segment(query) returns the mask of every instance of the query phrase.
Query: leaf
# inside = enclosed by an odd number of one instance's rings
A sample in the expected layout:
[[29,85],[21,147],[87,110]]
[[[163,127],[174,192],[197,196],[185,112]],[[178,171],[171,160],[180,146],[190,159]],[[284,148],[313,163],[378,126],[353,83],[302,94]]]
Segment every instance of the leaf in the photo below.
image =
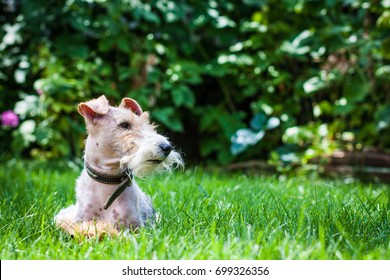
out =
[[36,126],[36,122],[33,120],[26,120],[20,125],[18,130],[23,139],[24,147],[27,147],[31,142],[35,142],[36,138],[37,137],[33,134],[35,130]]
[[225,145],[224,141],[216,141],[216,138],[214,137],[210,138],[205,138],[201,140],[200,145],[200,152],[202,156],[207,156],[214,152],[218,152],[225,149]]
[[118,46],[118,48],[122,51],[126,53],[130,53],[131,49],[131,45],[130,40],[127,36],[123,35],[121,35],[117,38],[116,42]]
[[250,66],[254,64],[254,60],[251,56],[244,54],[221,54],[218,58],[218,62],[221,66],[222,65],[229,63],[234,65],[245,66]]
[[264,127],[269,130],[277,127],[280,125],[280,121],[279,118],[275,117],[271,117],[267,122],[266,126]]
[[63,34],[61,35],[55,39],[54,44],[60,53],[67,55],[72,57],[87,58],[90,53],[89,47],[86,45],[85,40],[82,36],[78,35],[74,36],[68,36],[67,34]]
[[21,84],[25,83],[27,74],[27,71],[22,69],[16,69],[14,73],[14,78],[16,83]]
[[254,145],[264,137],[265,133],[263,130],[256,133],[249,129],[239,129],[236,133],[234,140],[234,142],[242,144],[250,145]]
[[175,87],[172,91],[172,96],[173,102],[177,108],[183,105],[186,107],[191,108],[194,106],[195,102],[195,97],[193,93],[190,88],[184,85],[179,85],[181,86]]
[[309,125],[305,126],[299,126],[289,127],[284,133],[282,137],[283,142],[289,144],[294,144],[302,146],[312,142],[315,136],[316,131],[314,130],[316,129]]
[[266,131],[262,130],[258,132],[257,133],[250,129],[244,128],[245,129],[240,129],[236,131],[236,133],[232,136],[231,141],[232,142],[231,149],[231,153],[234,155],[241,153],[246,150],[249,146],[252,146],[259,142],[264,136]]
[[380,67],[376,70],[375,75],[376,77],[384,79],[390,80],[390,65],[384,65]]
[[260,112],[261,113],[257,113],[251,120],[250,123],[250,127],[253,129],[258,131],[263,129],[266,124],[266,121],[267,117],[264,113]]
[[375,114],[375,118],[377,122],[377,128],[380,130],[390,127],[390,105],[388,105],[384,107]]
[[35,131],[34,134],[36,138],[37,143],[41,145],[47,145],[52,138],[53,138],[54,132],[52,128],[43,125],[39,125]]
[[181,121],[174,115],[175,111],[173,107],[170,107],[166,108],[154,110],[151,115],[158,120],[161,123],[171,130],[177,132],[182,132],[183,130],[183,125]]
[[236,155],[237,155],[243,152],[247,149],[248,146],[246,145],[244,145],[236,143],[232,143],[230,148],[231,154]]
[[306,40],[314,35],[312,31],[308,30],[304,30],[297,36],[296,37],[292,42],[293,45],[296,46],[302,45],[302,42]]
[[25,118],[28,116],[34,116],[38,114],[39,104],[39,97],[36,95],[25,95],[21,101],[16,102],[15,107],[15,113],[16,113],[23,118]]
[[302,85],[306,94],[310,94],[318,91],[323,89],[327,86],[325,82],[318,77],[313,77],[309,79]]
[[299,147],[296,145],[292,144],[288,144],[277,148],[275,150],[276,153],[280,159],[282,161],[285,163],[294,163],[299,162],[299,157],[298,155],[299,151]]
[[390,12],[389,10],[385,10],[382,14],[378,19],[376,23],[378,27],[385,28],[390,28]]
[[303,55],[309,53],[311,49],[307,46],[299,47],[295,46],[289,42],[284,42],[280,48],[281,50],[282,51],[292,55]]
[[344,116],[352,112],[356,107],[354,103],[352,102],[348,102],[348,100],[347,99],[343,97],[342,99],[336,100],[334,110],[333,112]]
[[217,20],[216,27],[222,29],[228,27],[236,27],[236,23],[231,19],[226,16],[221,16],[217,18]]
[[310,46],[304,45],[304,42],[313,36],[313,32],[312,32],[308,30],[303,30],[299,35],[295,37],[293,41],[284,41],[280,48],[281,50],[282,51],[292,55],[297,55],[299,56],[304,55],[310,52],[311,50]]
[[364,100],[364,99],[368,94],[370,90],[370,86],[368,81],[363,79],[356,75],[355,75],[344,84],[344,88],[343,89],[344,93],[344,97],[347,99],[348,103],[353,102],[358,102]]
[[155,13],[150,11],[144,11],[142,15],[145,20],[156,24],[159,25],[161,21],[160,20],[159,16]]
[[98,46],[99,51],[104,52],[110,51],[113,47],[115,42],[113,38],[108,36],[103,38],[99,41]]

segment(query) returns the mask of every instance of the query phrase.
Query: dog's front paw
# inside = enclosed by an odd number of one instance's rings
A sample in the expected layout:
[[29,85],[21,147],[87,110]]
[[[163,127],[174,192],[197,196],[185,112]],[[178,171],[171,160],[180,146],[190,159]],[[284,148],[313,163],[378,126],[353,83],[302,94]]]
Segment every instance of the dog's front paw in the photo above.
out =
[[75,239],[81,241],[85,239],[85,238],[90,239],[96,239],[100,240],[107,236],[109,237],[118,236],[119,232],[114,226],[109,223],[102,221],[98,221],[92,220],[94,221],[88,221],[80,222],[69,225],[66,229]]

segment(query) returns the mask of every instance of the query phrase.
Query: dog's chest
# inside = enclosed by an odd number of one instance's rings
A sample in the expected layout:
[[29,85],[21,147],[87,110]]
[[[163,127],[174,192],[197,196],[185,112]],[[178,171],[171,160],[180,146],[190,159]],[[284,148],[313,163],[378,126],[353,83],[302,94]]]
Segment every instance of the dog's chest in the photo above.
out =
[[131,216],[131,211],[136,211],[132,195],[132,186],[129,186],[112,204],[107,210],[104,210],[104,206],[111,195],[115,190],[116,186],[106,185],[91,180],[83,174],[79,179],[77,189],[77,193],[80,210],[90,218],[109,220],[114,222],[120,219],[125,221],[130,214]]

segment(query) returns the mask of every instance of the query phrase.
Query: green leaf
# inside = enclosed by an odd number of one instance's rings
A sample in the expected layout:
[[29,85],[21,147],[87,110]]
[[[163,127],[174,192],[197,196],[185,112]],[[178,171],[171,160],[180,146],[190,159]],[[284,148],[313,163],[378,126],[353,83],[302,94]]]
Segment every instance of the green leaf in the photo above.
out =
[[87,46],[83,37],[79,35],[73,36],[69,36],[69,34],[63,34],[56,38],[54,42],[55,47],[56,47],[61,54],[64,54],[72,57],[87,58],[90,52],[89,47]]
[[214,152],[218,152],[224,149],[226,150],[225,147],[225,142],[220,139],[219,138],[216,142],[216,138],[214,137],[210,138],[205,138],[201,140],[200,147],[200,152],[202,156],[207,156]]
[[349,101],[345,98],[340,98],[342,99],[336,100],[336,105],[334,108],[334,113],[339,114],[344,116],[352,112],[356,107],[356,105],[352,102],[347,102]]
[[375,118],[377,122],[377,128],[380,130],[390,127],[390,105],[388,105],[384,107],[375,114]]
[[385,28],[390,28],[390,12],[389,10],[385,10],[379,18],[378,17],[377,23],[376,23],[378,27]]
[[122,51],[126,53],[130,53],[131,49],[131,43],[130,39],[126,36],[125,35],[121,35],[117,38],[116,42],[118,46],[118,48]]
[[250,123],[250,127],[253,129],[258,131],[263,129],[265,127],[266,123],[267,117],[264,113],[260,112],[261,113],[257,113],[251,120]]
[[376,77],[385,79],[390,80],[390,65],[384,65],[380,67],[376,70],[375,75]]
[[177,132],[182,132],[183,130],[183,125],[181,121],[175,116],[175,112],[174,108],[170,107],[161,109],[154,110],[151,115],[161,123],[171,130]]
[[159,16],[153,12],[149,11],[145,11],[144,13],[143,11],[143,18],[147,21],[154,23],[158,25],[161,22]]
[[180,85],[180,86],[174,88],[171,93],[172,93],[172,98],[174,103],[176,107],[184,106],[190,108],[194,107],[195,101],[195,97],[193,93],[190,88],[184,85]]
[[289,127],[284,133],[282,137],[283,142],[289,144],[294,144],[302,146],[312,142],[314,138],[316,133],[315,128],[309,125],[307,126],[299,126]]
[[353,77],[349,79],[344,83],[344,87],[343,89],[344,93],[344,97],[346,98],[348,102],[358,102],[364,100],[365,98],[368,94],[370,90],[370,86],[368,80],[362,78],[356,75],[353,76]]
[[99,41],[98,46],[99,51],[104,52],[110,51],[114,46],[115,40],[111,37],[104,37]]
[[51,139],[53,138],[54,132],[51,128],[43,125],[39,125],[35,131],[34,134],[36,137],[36,139],[37,143],[44,146],[48,144]]

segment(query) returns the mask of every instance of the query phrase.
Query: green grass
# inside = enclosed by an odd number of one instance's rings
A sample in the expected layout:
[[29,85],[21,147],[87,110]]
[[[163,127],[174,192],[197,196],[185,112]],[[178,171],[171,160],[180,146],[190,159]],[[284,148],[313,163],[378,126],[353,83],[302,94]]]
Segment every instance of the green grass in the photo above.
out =
[[161,216],[161,221],[152,227],[142,229],[139,233],[126,237],[84,240],[80,243],[56,228],[53,223],[53,217],[62,208],[74,202],[74,182],[79,172],[60,164],[47,165],[14,161],[0,165],[0,229],[1,259],[390,259],[390,187],[386,185],[326,180],[301,177],[281,179],[276,176],[249,176],[241,174],[208,173],[198,169],[190,169],[183,172],[178,171],[171,175],[156,176],[139,182],[144,191],[152,196],[154,206]]

